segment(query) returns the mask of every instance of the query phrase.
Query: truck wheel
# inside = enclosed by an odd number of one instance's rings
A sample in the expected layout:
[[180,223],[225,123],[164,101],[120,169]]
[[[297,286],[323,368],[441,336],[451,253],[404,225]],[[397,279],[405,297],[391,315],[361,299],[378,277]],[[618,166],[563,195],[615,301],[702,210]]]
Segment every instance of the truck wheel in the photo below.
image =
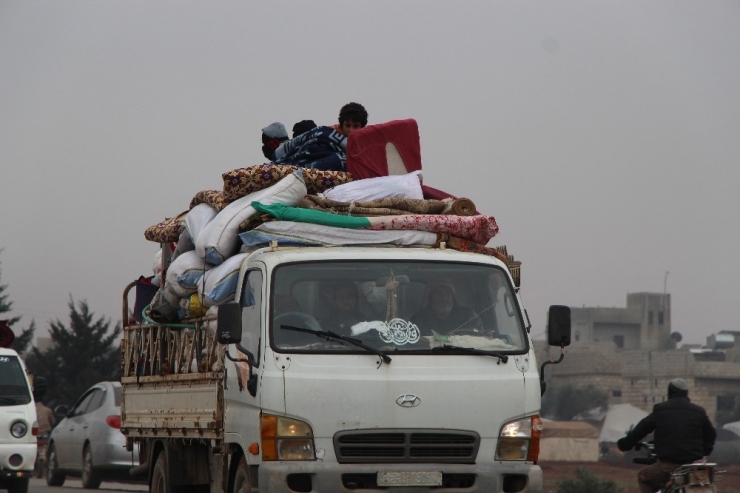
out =
[[251,489],[249,479],[249,472],[247,463],[246,458],[242,456],[237,467],[234,479],[234,484],[233,493],[250,493]]
[[59,471],[57,457],[54,444],[52,444],[48,450],[48,454],[46,463],[47,467],[46,472],[46,482],[48,486],[62,486],[64,483],[67,475]]
[[99,474],[94,470],[92,454],[90,445],[86,445],[83,454],[83,463],[81,475],[82,486],[86,489],[98,489],[101,483],[102,479]]
[[29,478],[16,478],[7,483],[8,493],[27,493],[29,485]]
[[167,471],[166,454],[163,450],[158,456],[153,471],[149,491],[151,493],[171,493]]

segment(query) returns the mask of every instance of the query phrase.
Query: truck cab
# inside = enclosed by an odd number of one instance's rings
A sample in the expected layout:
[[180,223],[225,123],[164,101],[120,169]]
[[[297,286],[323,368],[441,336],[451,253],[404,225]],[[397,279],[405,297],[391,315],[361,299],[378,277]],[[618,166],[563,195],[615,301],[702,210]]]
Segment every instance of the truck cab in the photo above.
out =
[[0,348],[0,489],[6,489],[12,493],[25,493],[28,489],[29,479],[33,471],[37,450],[37,434],[36,411],[32,393],[32,389],[23,360],[14,350],[7,348]]
[[[234,302],[217,306],[217,314],[181,324],[137,324],[124,327],[122,428],[130,446],[140,443],[140,465],[132,473],[149,475],[150,491],[170,493],[181,485],[198,486],[212,492],[278,491],[305,492],[330,491],[455,491],[542,492],[542,474],[537,462],[541,424],[539,416],[541,385],[526,314],[512,268],[497,257],[442,248],[377,246],[281,247],[275,244],[251,251],[241,265]],[[556,332],[569,337],[569,324],[551,316],[551,341],[559,341]]]
[[[333,249],[266,250],[252,255],[242,268],[238,302],[232,307],[221,307],[218,331],[233,332],[233,340],[224,334],[223,342],[239,341],[239,346],[228,346],[229,356],[236,360],[226,364],[225,421],[226,441],[238,441],[241,450],[260,450],[247,458],[257,472],[259,486],[270,491],[285,487],[295,491],[373,490],[383,487],[420,486],[478,491],[540,491],[542,482],[540,469],[535,465],[538,454],[540,387],[526,315],[506,265],[491,257],[448,250],[350,247]],[[356,315],[351,326],[342,323],[338,297],[346,297],[342,290],[354,297]],[[239,357],[247,354],[254,366]]]

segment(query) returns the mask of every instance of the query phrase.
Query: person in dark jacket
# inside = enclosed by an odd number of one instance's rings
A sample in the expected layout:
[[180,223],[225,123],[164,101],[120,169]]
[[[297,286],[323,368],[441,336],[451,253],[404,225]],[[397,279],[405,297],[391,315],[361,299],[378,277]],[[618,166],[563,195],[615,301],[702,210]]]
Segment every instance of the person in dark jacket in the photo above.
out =
[[647,435],[654,431],[654,439],[657,462],[638,471],[638,483],[641,493],[650,493],[660,490],[670,478],[670,473],[683,464],[694,462],[706,457],[712,452],[716,437],[716,432],[703,408],[690,402],[688,395],[688,385],[684,379],[674,379],[669,383],[667,401],[654,405],[652,413],[639,422],[635,428],[616,443],[621,451],[630,450]]

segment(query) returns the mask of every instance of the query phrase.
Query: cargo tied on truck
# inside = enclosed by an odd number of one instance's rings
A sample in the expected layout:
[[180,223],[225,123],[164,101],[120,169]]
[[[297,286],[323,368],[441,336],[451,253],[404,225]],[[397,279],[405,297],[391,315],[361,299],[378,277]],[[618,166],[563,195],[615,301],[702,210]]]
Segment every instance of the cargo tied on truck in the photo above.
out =
[[[494,217],[479,212],[472,199],[456,197],[424,184],[420,156],[407,150],[419,146],[415,120],[404,120],[355,130],[348,142],[338,140],[338,152],[346,148],[346,169],[331,170],[272,163],[237,169],[222,174],[224,189],[196,193],[187,210],[145,230],[145,238],[158,244],[152,276],[141,276],[126,287],[123,296],[122,386],[121,427],[130,450],[139,443],[139,464],[130,474],[147,476],[150,492],[199,491],[215,492],[458,491],[542,492],[542,472],[537,464],[541,426],[540,399],[543,389],[520,291],[520,263],[503,247],[486,246],[500,229]],[[562,349],[570,343],[570,311],[556,304],[549,309],[548,342]]]

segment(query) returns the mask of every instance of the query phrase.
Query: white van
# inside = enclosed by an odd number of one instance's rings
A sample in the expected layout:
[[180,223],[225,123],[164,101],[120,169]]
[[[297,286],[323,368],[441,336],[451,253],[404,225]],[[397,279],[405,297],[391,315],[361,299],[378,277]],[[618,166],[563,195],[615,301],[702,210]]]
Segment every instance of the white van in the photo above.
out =
[[35,404],[32,395],[32,390],[25,365],[17,353],[13,349],[0,348],[0,489],[7,489],[9,493],[26,493],[34,466],[37,452],[37,428]]

